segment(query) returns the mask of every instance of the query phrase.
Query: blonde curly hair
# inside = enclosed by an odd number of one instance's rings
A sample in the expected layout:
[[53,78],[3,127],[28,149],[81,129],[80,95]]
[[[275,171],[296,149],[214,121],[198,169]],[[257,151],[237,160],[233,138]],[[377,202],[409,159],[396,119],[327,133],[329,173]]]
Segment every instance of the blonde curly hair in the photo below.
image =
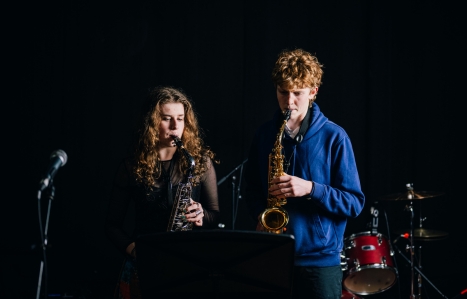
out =
[[323,65],[318,61],[317,57],[302,49],[289,50],[285,49],[280,53],[275,63],[272,73],[272,79],[276,87],[278,86],[290,90],[296,88],[303,88],[310,87],[308,88],[320,87],[322,83],[323,69]]
[[[195,168],[193,172],[193,184],[196,185],[202,175],[207,169],[207,159],[209,158],[218,163],[214,158],[215,154],[205,145],[201,136],[202,132],[198,125],[197,117],[191,102],[182,90],[171,87],[155,87],[149,94],[143,114],[142,122],[138,131],[138,137],[135,148],[134,155],[136,161],[133,171],[136,177],[137,182],[145,185],[150,188],[155,185],[155,180],[161,177],[162,172],[159,154],[158,155],[157,147],[159,140],[159,125],[161,122],[161,109],[164,104],[171,103],[182,103],[184,107],[185,117],[185,125],[183,135],[180,137],[186,150],[188,151],[195,161]],[[181,159],[178,165],[180,173],[185,173],[189,166],[186,159]],[[177,151],[181,151],[178,147]]]

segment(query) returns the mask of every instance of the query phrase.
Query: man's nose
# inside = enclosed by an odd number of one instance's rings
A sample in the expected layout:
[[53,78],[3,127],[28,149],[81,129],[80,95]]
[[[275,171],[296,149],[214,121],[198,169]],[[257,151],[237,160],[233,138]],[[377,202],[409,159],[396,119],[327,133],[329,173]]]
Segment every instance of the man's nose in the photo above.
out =
[[289,92],[287,96],[287,101],[289,104],[293,103],[294,99],[295,101],[295,97],[294,93],[290,92]]

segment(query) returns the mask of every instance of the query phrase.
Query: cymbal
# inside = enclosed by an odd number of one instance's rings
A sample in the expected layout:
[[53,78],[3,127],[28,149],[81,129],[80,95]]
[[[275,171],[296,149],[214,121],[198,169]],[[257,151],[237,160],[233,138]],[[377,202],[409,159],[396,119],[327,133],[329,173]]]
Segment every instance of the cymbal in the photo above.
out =
[[383,200],[391,200],[395,201],[402,200],[422,200],[420,199],[435,197],[440,196],[444,194],[443,192],[438,192],[418,191],[416,192],[412,190],[413,191],[408,191],[403,193],[393,194],[381,197],[380,199]]
[[[448,236],[448,233],[443,231],[430,229],[420,228],[416,228],[413,233],[413,237],[416,239],[425,240],[436,240],[444,238]],[[400,235],[398,234],[410,233],[410,229],[404,229],[406,230],[402,230],[396,231],[396,234]]]

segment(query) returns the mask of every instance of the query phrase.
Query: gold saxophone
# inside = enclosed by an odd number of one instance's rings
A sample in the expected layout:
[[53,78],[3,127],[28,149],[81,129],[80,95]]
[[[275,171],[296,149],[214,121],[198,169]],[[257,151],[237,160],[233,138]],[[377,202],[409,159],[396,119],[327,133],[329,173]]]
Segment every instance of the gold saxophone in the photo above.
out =
[[173,135],[171,136],[176,144],[183,153],[188,162],[189,167],[185,175],[184,181],[180,182],[178,186],[172,209],[171,216],[168,225],[167,231],[187,231],[192,230],[193,224],[192,222],[188,222],[184,216],[187,209],[190,204],[190,200],[192,192],[192,177],[195,165],[195,162],[193,158],[188,152],[184,146],[181,140],[178,136]]
[[[286,204],[287,201],[285,197],[277,197],[269,194],[267,201],[267,207],[260,216],[260,222],[267,232],[272,233],[280,234],[284,232],[289,219],[288,213],[282,206]],[[284,130],[287,122],[290,117],[291,111],[287,110],[283,112],[284,114],[284,120],[279,131],[272,151],[269,155],[269,166],[268,187],[270,187],[272,179],[286,174],[283,169],[284,157],[282,151],[283,147],[281,142],[282,140]]]

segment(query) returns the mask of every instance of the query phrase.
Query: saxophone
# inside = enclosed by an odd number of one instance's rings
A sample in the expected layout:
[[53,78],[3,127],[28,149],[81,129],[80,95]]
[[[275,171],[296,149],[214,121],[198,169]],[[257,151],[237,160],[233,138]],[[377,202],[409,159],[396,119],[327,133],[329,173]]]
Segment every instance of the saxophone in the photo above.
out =
[[192,230],[193,224],[192,222],[188,222],[184,217],[185,212],[190,204],[190,200],[192,192],[192,177],[195,165],[195,162],[193,158],[188,152],[184,146],[181,140],[178,136],[172,135],[172,137],[177,146],[183,153],[188,162],[189,166],[188,170],[186,172],[184,180],[178,186],[172,209],[171,216],[168,224],[167,231],[171,232],[178,231],[187,231]]
[[[286,198],[273,196],[269,194],[267,201],[267,207],[260,216],[260,222],[267,232],[271,233],[282,234],[285,230],[285,226],[288,224],[289,218],[287,211],[281,207],[287,203]],[[283,169],[284,156],[282,152],[283,147],[281,142],[286,124],[290,117],[291,111],[287,110],[282,113],[284,113],[284,120],[277,135],[275,143],[271,153],[269,155],[269,166],[268,187],[270,187],[272,179],[286,174]]]

